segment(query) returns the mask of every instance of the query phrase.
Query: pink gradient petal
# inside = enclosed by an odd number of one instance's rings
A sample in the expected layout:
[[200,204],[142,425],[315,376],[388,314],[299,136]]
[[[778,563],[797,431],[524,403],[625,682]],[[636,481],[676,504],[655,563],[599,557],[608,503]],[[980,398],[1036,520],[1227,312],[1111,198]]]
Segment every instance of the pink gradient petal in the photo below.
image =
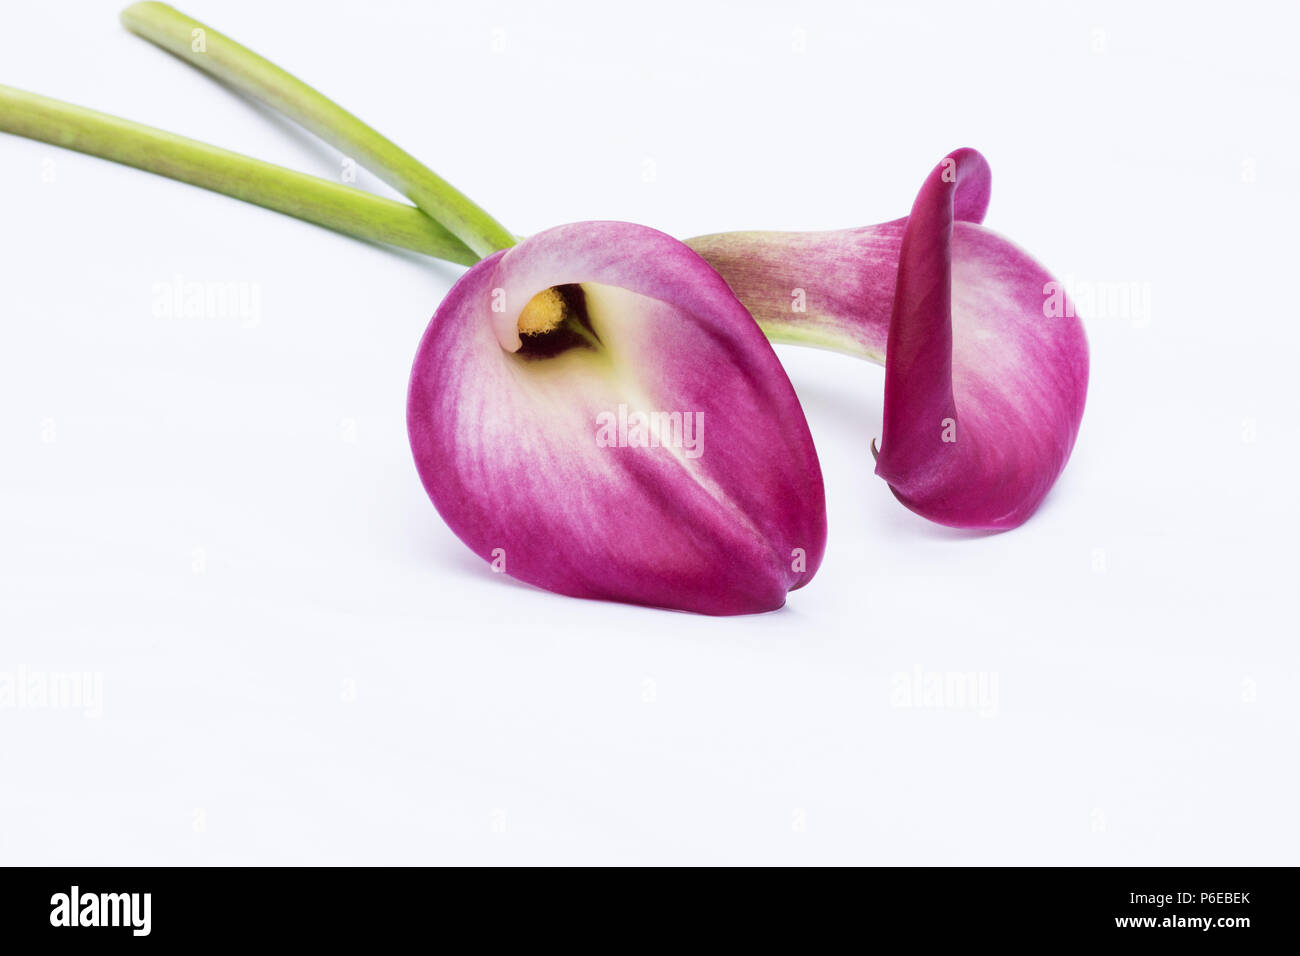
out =
[[1047,316],[1044,306],[1054,285],[1051,276],[1022,250],[980,225],[989,203],[991,179],[988,163],[973,149],[952,152],[930,173],[909,217],[864,228],[817,233],[752,232],[703,236],[688,243],[722,274],[771,339],[849,352],[886,365],[885,424],[877,470],[907,507],[937,522],[963,528],[1006,529],[1022,523],[1037,508],[1067,462],[1082,416],[1088,377],[1088,349],[1082,326],[1071,310]]
[[883,365],[899,255],[906,219],[869,227],[823,232],[742,232],[707,235],[686,241],[725,278],[771,340],[848,352]]
[[1088,375],[1088,349],[1081,324],[1070,309],[1067,316],[1049,316],[1045,307],[1052,276],[1017,247],[975,224],[954,221],[969,173],[979,190],[987,190],[988,165],[971,150],[952,167],[942,162],[928,177],[915,201],[903,238],[887,345],[883,432],[876,471],[908,508],[939,523],[959,528],[1004,529],[1019,526],[1035,511],[1064,468],[1074,444],[1085,403]]
[[[556,227],[477,264],[456,284],[436,313],[416,355],[408,401],[409,435],[421,480],[442,517],[471,550],[515,577],[557,593],[718,614],[748,613],[781,607],[788,591],[808,583],[820,563],[825,543],[825,510],[820,469],[807,425],[788,379],[759,328],[716,272],[682,243],[654,230],[625,223],[595,222]],[[548,287],[582,283],[599,349],[576,348],[542,359],[522,351],[515,321],[526,302]],[[601,447],[598,416],[626,410],[703,416],[699,447]]]
[[[688,244],[725,278],[771,340],[853,353],[883,366],[903,236],[908,221],[907,217],[871,226],[820,232],[753,231],[712,234],[687,240]],[[954,151],[941,162],[938,170],[954,176],[959,163],[964,172],[955,192],[955,218],[974,223],[982,222],[990,201],[991,175],[987,162],[976,150],[965,148]]]

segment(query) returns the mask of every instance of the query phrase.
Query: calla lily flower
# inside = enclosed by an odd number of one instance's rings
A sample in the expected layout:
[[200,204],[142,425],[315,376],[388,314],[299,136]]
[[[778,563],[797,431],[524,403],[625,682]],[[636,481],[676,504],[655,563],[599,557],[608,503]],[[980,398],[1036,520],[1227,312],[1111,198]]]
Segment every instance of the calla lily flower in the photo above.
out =
[[827,532],[822,477],[812,438],[790,382],[761,330],[717,273],[681,242],[650,228],[625,223],[588,222],[552,228],[479,262],[456,283],[435,314],[418,349],[410,384],[407,423],[416,466],[430,498],[453,532],[497,570],[558,593],[723,615],[762,611],[783,606],[788,591],[808,583],[821,561]]
[[233,40],[162,4],[142,2],[123,12],[128,27],[317,132],[408,196],[414,208],[81,107],[0,87],[0,128],[191,182],[347,233],[474,266],[449,292],[420,344],[409,387],[408,426],[417,469],[433,502],[456,534],[499,571],[558,593],[719,614],[765,611],[783,606],[788,591],[807,584],[821,564],[827,523],[820,466],[794,389],[759,327],[718,274],[684,244],[652,229],[622,223],[585,223],[549,230],[517,244],[516,237],[429,169],[330,100]]
[[1086,398],[1089,358],[1085,333],[1059,282],[1017,246],[981,225],[989,200],[991,177],[987,161],[973,149],[951,152],[927,177],[908,217],[870,227],[818,233],[753,232],[712,235],[688,243],[719,271],[773,340],[821,346],[855,354],[885,365],[884,422],[875,471],[909,509],[943,525],[973,529],[1008,529],[1020,525],[1036,510],[1065,466],[1075,442]]
[[558,593],[720,614],[773,610],[814,575],[824,552],[826,521],[820,470],[809,432],[789,381],[764,336],[851,351],[886,365],[884,424],[876,471],[908,508],[947,525],[990,529],[1015,527],[1033,513],[1059,475],[1073,447],[1086,395],[1088,352],[1081,325],[1046,271],[1012,244],[980,226],[989,198],[989,166],[971,149],[950,154],[927,178],[908,218],[870,228],[818,234],[747,233],[702,237],[690,247],[652,229],[621,223],[583,223],[551,229],[523,241],[396,145],[296,78],[230,39],[162,4],[142,3],[123,11],[129,28],[295,120],[371,169],[415,204],[411,207],[79,107],[0,86],[0,128],[178,178],[360,237],[474,265],[440,305],[416,353],[408,400],[409,437],[424,487],[453,531],[497,570]]

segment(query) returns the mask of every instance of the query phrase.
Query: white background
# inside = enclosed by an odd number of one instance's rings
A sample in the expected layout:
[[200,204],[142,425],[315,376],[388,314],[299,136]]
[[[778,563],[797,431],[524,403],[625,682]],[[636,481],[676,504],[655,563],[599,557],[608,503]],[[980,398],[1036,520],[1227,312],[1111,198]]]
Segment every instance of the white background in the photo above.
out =
[[[822,572],[779,613],[725,620],[558,598],[492,574],[448,532],[423,494],[403,429],[405,385],[418,337],[458,269],[383,250],[181,184],[12,136],[0,138],[0,673],[92,672],[102,677],[102,715],[71,708],[0,707],[0,861],[7,863],[897,863],[1200,864],[1297,862],[1296,418],[1297,18],[1291,5],[1099,4],[571,4],[193,3],[182,7],[309,80],[436,168],[520,234],[591,217],[634,220],[683,236],[730,229],[847,227],[904,215],[928,169],[957,145],[981,148],[995,171],[989,224],[1077,283],[1134,282],[1151,295],[1149,315],[1091,314],[1092,383],[1078,448],[1053,494],[1027,526],[995,537],[948,532],[907,512],[873,474],[868,441],[880,431],[882,370],[841,356],[782,348],[822,457],[831,532]],[[116,2],[5,6],[0,81],[163,127],[326,177],[340,176],[340,156],[122,29]],[[182,281],[249,283],[261,295],[258,320],[155,318],[154,286]],[[991,693],[983,708],[900,706],[907,681],[953,672],[982,674]]]

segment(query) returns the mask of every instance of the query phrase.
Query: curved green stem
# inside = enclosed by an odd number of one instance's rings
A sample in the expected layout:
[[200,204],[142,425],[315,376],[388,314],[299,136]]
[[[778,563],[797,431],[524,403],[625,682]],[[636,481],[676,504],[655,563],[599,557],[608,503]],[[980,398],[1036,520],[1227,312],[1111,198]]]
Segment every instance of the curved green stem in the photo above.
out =
[[[479,261],[479,256],[419,209],[356,188],[311,176],[157,129],[42,96],[0,85],[0,130],[107,159],[215,191],[349,235],[465,265]],[[824,328],[805,325],[797,329],[783,322],[758,319],[759,326],[770,340],[818,347],[880,362],[880,358],[831,324]]]
[[139,2],[127,8],[120,17],[127,28],[231,86],[281,112],[327,142],[345,152],[403,194],[482,257],[515,244],[516,238],[473,202],[402,149],[310,86],[224,35],[160,2]]
[[119,162],[218,192],[362,239],[380,242],[461,264],[474,264],[480,257],[417,208],[337,183],[307,175],[147,126],[13,88],[0,86],[0,130]]
[[[351,236],[466,265],[478,262],[480,257],[419,209],[348,186],[311,176],[157,129],[67,103],[0,85],[0,130],[107,159],[221,193]],[[791,327],[781,322],[757,320],[769,340],[818,347],[880,362],[879,358],[833,327]]]

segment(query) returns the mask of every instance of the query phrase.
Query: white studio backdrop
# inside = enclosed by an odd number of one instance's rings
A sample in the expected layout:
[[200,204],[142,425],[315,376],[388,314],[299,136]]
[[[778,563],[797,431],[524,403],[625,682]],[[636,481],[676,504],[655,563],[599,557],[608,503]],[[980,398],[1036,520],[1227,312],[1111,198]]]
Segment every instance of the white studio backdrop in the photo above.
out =
[[[1088,408],[1072,461],[1040,512],[1023,528],[993,537],[950,532],[907,512],[873,474],[869,442],[880,430],[883,370],[838,355],[780,348],[816,439],[826,482],[831,537],[821,573],[780,612],[728,620],[559,598],[494,575],[444,527],[418,482],[405,438],[404,393],[417,339],[459,269],[379,249],[179,183],[23,139],[0,135],[0,692],[0,862],[34,864],[425,863],[833,863],[1248,864],[1297,862],[1296,373],[1300,336],[1291,284],[1297,254],[1296,11],[1290,4],[404,3],[277,4],[194,0],[180,7],[299,74],[420,157],[521,234],[577,219],[631,219],[683,237],[738,228],[841,228],[905,215],[925,174],[952,147],[978,147],[994,169],[989,226],[1021,244],[1094,304],[1085,315],[1093,356]],[[343,176],[344,157],[123,30],[117,2],[3,5],[0,82],[103,110],[326,177]],[[234,285],[241,308],[200,319],[158,316],[157,297],[184,282]],[[42,706],[11,691],[54,674],[82,674],[80,706]],[[926,694],[943,681],[970,694]],[[391,194],[364,171],[356,184]]]

